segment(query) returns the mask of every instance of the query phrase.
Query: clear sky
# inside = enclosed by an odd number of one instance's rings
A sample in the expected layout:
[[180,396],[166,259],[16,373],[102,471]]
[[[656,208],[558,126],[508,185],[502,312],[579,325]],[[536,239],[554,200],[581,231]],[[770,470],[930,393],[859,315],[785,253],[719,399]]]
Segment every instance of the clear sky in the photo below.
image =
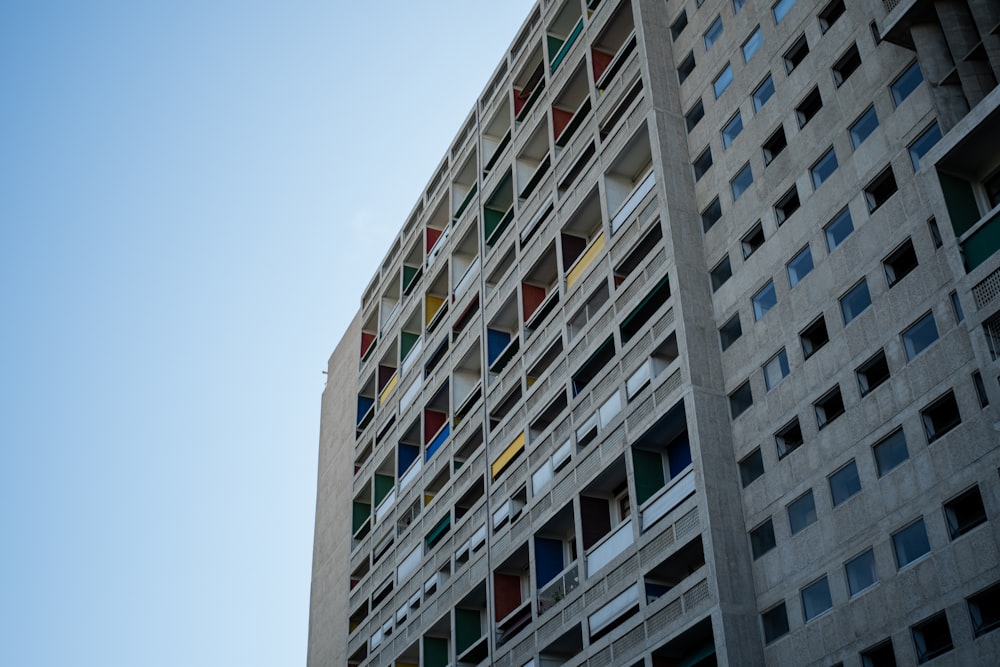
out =
[[526,0],[448,0],[428,3],[285,0],[147,0],[93,1],[5,0],[0,12],[0,666],[304,665],[306,648],[320,394],[326,360],[359,304],[362,291],[533,4]]

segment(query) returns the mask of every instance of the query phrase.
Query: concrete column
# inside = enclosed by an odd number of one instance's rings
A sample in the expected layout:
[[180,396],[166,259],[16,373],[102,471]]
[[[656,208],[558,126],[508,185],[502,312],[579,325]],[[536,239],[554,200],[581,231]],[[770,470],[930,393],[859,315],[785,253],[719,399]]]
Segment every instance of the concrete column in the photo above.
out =
[[938,15],[941,27],[949,47],[966,98],[971,108],[978,104],[988,92],[996,86],[996,79],[987,61],[967,57],[978,48],[980,37],[974,21],[965,2],[940,1],[935,3],[935,9]]
[[945,132],[953,127],[970,109],[960,85],[939,84],[947,77],[954,66],[948,46],[940,25],[928,23],[912,26],[911,32],[921,70],[932,90],[940,124]]
[[994,78],[1000,81],[1000,35],[991,34],[992,27],[1000,25],[1000,3],[993,0],[970,0],[969,9],[979,32]]

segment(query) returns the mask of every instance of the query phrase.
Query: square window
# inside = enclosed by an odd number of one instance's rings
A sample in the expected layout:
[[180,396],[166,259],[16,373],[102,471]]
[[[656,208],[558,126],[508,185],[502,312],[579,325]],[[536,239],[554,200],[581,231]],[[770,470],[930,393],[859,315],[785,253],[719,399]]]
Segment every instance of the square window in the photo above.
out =
[[774,95],[775,89],[772,76],[769,74],[764,80],[755,90],[752,96],[755,112],[759,112],[770,98]]
[[872,549],[868,550],[844,564],[850,596],[852,597],[869,588],[878,582],[874,553]]
[[721,218],[722,214],[721,204],[717,196],[709,205],[706,209],[701,212],[700,216],[704,232],[708,232],[711,227]]
[[713,82],[713,88],[717,100],[733,81],[733,74],[731,65],[727,65],[718,75]]
[[797,188],[794,184],[774,205],[774,209],[777,223],[779,226],[787,220],[800,206],[800,201],[797,190]]
[[753,183],[753,177],[750,165],[747,162],[740,170],[732,180],[730,184],[734,203],[740,198]]
[[919,665],[948,652],[954,648],[946,613],[942,610],[936,614],[912,626],[911,631]]
[[911,144],[908,149],[914,171],[919,171],[920,165],[920,160],[941,138],[941,131],[937,122],[934,122]]
[[749,62],[763,44],[763,37],[759,26],[757,26],[746,41],[742,44],[742,51],[745,62]]
[[760,448],[758,447],[752,452],[739,462],[739,467],[742,485],[745,488],[754,481],[762,476],[764,472],[764,467],[763,460]]
[[744,126],[741,115],[737,110],[737,112],[722,129],[722,139],[724,148],[728,148],[742,131]]
[[805,276],[811,272],[814,266],[809,246],[805,246],[786,266],[790,286],[795,287]]
[[845,325],[849,324],[854,319],[862,312],[871,305],[871,299],[866,280],[864,279],[840,298],[840,304]]
[[823,105],[821,94],[816,86],[810,92],[795,109],[797,119],[800,128],[804,128],[809,121],[820,111]]
[[777,301],[773,281],[767,281],[769,282],[752,297],[752,301],[755,318],[755,320],[759,320],[772,308],[776,305]]
[[682,11],[671,25],[670,30],[672,40],[676,41],[688,24],[688,19],[685,11]]
[[928,229],[935,249],[941,248],[943,244],[943,240],[935,217],[928,218]]
[[772,7],[772,11],[776,24],[780,23],[795,4],[796,0],[780,0]]
[[929,312],[912,325],[902,333],[902,337],[907,360],[911,361],[937,340],[939,336],[933,314]]
[[903,102],[924,80],[917,61],[910,64],[890,86],[893,98],[897,106]]
[[887,639],[865,650],[860,653],[863,667],[897,667],[897,665],[891,639]]
[[803,444],[803,437],[798,419],[795,418],[774,434],[779,459],[783,458],[799,447]]
[[967,599],[968,606],[975,636],[978,637],[1000,627],[1000,583],[979,592]]
[[804,621],[808,622],[817,616],[832,608],[832,600],[829,587],[828,578],[825,576],[815,582],[807,586],[801,590],[801,597],[803,609]]
[[900,465],[908,459],[907,443],[901,427],[872,447],[879,478],[883,476]]
[[848,49],[835,63],[832,68],[835,85],[839,88],[860,66],[862,61],[856,45],[852,43]]
[[769,391],[790,373],[786,351],[783,347],[777,354],[764,364],[762,370],[764,377],[766,389]]
[[921,518],[892,534],[892,540],[897,566],[900,569],[913,562],[930,552],[930,548],[923,519]]
[[890,378],[890,373],[886,357],[884,350],[881,350],[855,370],[861,396],[863,397]]
[[787,146],[787,140],[783,128],[780,124],[777,129],[772,134],[763,144],[762,148],[765,166],[769,165]]
[[803,33],[789,48],[785,53],[783,57],[785,65],[786,72],[790,74],[805,58],[809,52],[809,48],[808,43]]
[[879,127],[879,121],[873,105],[868,107],[850,127],[849,132],[853,148],[856,149]]
[[719,330],[721,345],[723,352],[737,340],[741,337],[742,333],[740,321],[737,313],[732,316]]
[[765,239],[761,222],[757,221],[750,231],[741,238],[741,246],[744,259],[748,258],[754,252],[763,245]]
[[786,610],[785,603],[781,603],[765,612],[761,616],[765,642],[766,644],[774,641],[788,633],[789,629]]
[[805,360],[813,355],[819,349],[829,342],[829,336],[825,322],[825,318],[821,315],[808,326],[799,334]]
[[987,515],[978,485],[960,494],[944,504],[944,510],[951,539],[955,539],[987,521]]
[[791,534],[795,534],[817,521],[817,514],[813,494],[810,490],[789,504],[787,508],[789,519]]
[[841,504],[861,491],[861,485],[855,461],[853,460],[846,465],[834,473],[829,478],[829,482],[833,506],[835,507]]
[[814,188],[818,189],[838,168],[838,163],[836,154],[832,145],[817,162],[812,165],[810,171]]
[[869,183],[864,190],[865,198],[869,208],[869,212],[873,212],[883,205],[897,190],[897,186],[891,166],[889,166]]
[[752,406],[753,400],[751,387],[748,379],[729,395],[729,399],[731,411],[731,418],[736,418]]
[[693,51],[687,55],[677,68],[679,84],[684,82],[694,71],[696,64]]
[[704,108],[702,100],[700,98],[696,103],[685,115],[685,122],[687,131],[690,133],[696,126],[704,116]]
[[977,370],[972,373],[973,384],[976,391],[977,397],[981,408],[986,408],[989,404],[989,399],[981,373]]
[[698,157],[694,161],[692,165],[694,170],[695,182],[701,179],[713,165],[713,160],[710,147],[706,147]]
[[961,423],[961,417],[956,400],[951,390],[921,411],[921,417],[929,443],[934,441]]
[[844,414],[845,408],[839,385],[826,392],[826,393],[814,403],[814,409],[816,416],[818,429],[822,430],[838,417]]
[[756,560],[776,546],[776,542],[774,533],[772,520],[769,518],[762,524],[749,532],[753,559]]
[[958,296],[956,291],[953,291],[949,294],[956,323],[961,323],[964,319],[964,313]]
[[713,45],[723,34],[723,24],[720,17],[719,15],[704,34],[704,40],[706,51],[710,50]]
[[824,227],[824,231],[829,251],[831,252],[845,240],[854,230],[852,218],[848,209],[844,208]]
[[710,272],[711,285],[713,292],[717,291],[732,275],[731,265],[728,253]]
[[883,260],[883,266],[889,288],[893,287],[896,283],[918,266],[918,262],[914,247],[911,239],[907,238],[902,244]]
[[825,34],[830,28],[845,12],[844,0],[832,0],[818,15],[821,31]]

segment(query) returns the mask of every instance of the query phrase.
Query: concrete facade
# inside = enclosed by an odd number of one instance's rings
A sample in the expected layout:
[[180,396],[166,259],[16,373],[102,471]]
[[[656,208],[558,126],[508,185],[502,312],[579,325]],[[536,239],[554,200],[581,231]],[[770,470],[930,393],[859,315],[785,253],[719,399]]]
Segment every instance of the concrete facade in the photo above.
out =
[[367,288],[359,313],[331,358],[323,403],[308,665],[320,665],[774,665],[997,664],[1000,651],[1000,382],[1000,12],[992,1],[750,0],[539,0]]

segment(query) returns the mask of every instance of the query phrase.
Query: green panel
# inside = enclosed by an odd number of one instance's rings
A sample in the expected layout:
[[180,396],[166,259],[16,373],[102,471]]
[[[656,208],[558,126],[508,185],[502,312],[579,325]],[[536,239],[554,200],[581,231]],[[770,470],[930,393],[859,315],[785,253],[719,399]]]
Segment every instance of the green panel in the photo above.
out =
[[363,525],[370,515],[371,511],[371,505],[357,502],[353,502],[352,525],[352,535],[357,532],[359,528]]
[[943,173],[937,172],[953,228],[956,236],[960,236],[974,225],[980,218],[979,210],[971,184],[966,180]]
[[434,637],[423,637],[423,663],[424,667],[447,667],[448,663],[448,643],[446,639]]
[[962,248],[965,258],[967,271],[971,271],[980,265],[1000,249],[1000,213],[987,222],[962,243]]
[[400,334],[400,359],[402,360],[406,358],[413,347],[419,339],[419,334],[402,331]]
[[548,52],[550,55],[550,64],[558,56],[561,48],[565,41],[551,35],[547,35],[547,42]]
[[662,461],[662,457],[659,453],[641,449],[633,449],[634,476],[636,489],[637,502],[641,505],[665,485],[665,480]]
[[392,490],[394,483],[394,479],[392,476],[379,474],[374,474],[374,498],[373,505],[377,506],[388,494]]
[[403,286],[404,292],[408,291],[416,279],[421,273],[421,267],[416,267],[404,265],[402,270],[403,272]]
[[479,640],[482,634],[481,621],[481,615],[479,611],[475,610],[455,608],[455,632],[456,654],[460,655]]
[[439,523],[426,537],[426,543],[428,547],[433,547],[439,537],[450,528],[451,515],[447,513]]

